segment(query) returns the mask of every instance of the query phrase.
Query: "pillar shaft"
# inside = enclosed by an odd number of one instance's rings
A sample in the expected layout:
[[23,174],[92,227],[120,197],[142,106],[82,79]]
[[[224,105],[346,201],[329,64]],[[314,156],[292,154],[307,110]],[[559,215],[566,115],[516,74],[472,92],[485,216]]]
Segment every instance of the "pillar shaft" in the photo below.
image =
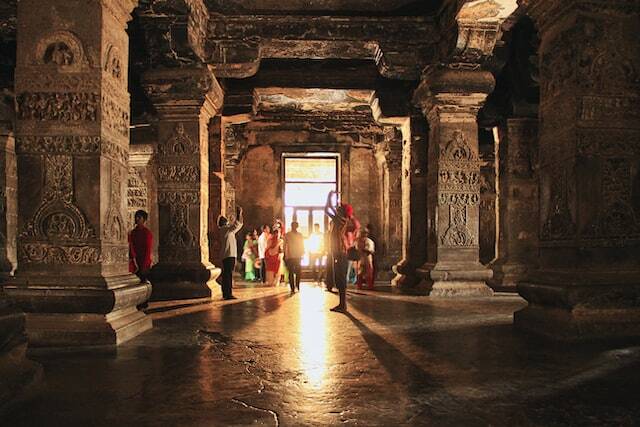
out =
[[637,41],[637,23],[640,18],[640,6],[637,2],[580,0],[569,1],[528,1],[528,12],[538,25],[540,41],[540,84],[541,88],[539,146],[539,233],[539,267],[517,290],[530,304],[514,316],[515,326],[549,337],[571,340],[640,336],[640,170],[640,46]]
[[391,283],[403,293],[424,293],[424,289],[417,287],[421,280],[417,270],[426,260],[427,246],[427,227],[426,210],[427,202],[424,196],[427,192],[427,139],[428,135],[426,119],[421,115],[412,115],[402,130],[403,138],[401,166],[401,217],[396,216],[395,220],[402,220],[402,258],[399,263],[394,266],[395,277]]
[[16,240],[17,218],[17,167],[15,149],[15,138],[9,122],[0,122],[0,166],[0,209],[0,275],[7,276],[13,274],[17,266],[17,253]]
[[27,314],[27,329],[32,345],[110,345],[119,343],[151,327],[151,320],[135,308],[149,298],[150,288],[128,272],[127,232],[125,219],[127,163],[129,139],[129,95],[127,91],[128,38],[124,28],[134,3],[127,0],[108,2],[71,0],[43,2],[24,0],[18,6],[19,24],[15,89],[17,102],[16,143],[19,182],[18,201],[18,268],[15,279],[4,290]]
[[477,112],[493,87],[493,78],[489,72],[433,69],[426,75],[426,79],[416,95],[429,122],[428,176],[427,213],[429,232],[428,260],[420,269],[431,296],[480,296],[493,294],[485,283],[493,273],[479,262],[480,161],[478,147],[478,129],[476,121]]
[[158,258],[158,243],[159,229],[157,197],[157,188],[154,163],[154,147],[150,144],[137,144],[130,146],[129,157],[128,183],[127,188],[127,219],[128,229],[133,229],[135,225],[134,220],[135,212],[139,210],[145,210],[149,215],[147,226],[151,231],[154,236],[152,258],[152,262],[157,262]]
[[512,118],[507,120],[503,129],[500,133],[499,148],[499,165],[500,171],[498,184],[499,194],[499,236],[497,257],[492,266],[494,273],[491,283],[494,288],[514,288],[537,263],[538,213],[537,174],[535,170],[535,162],[538,140],[538,120],[533,118]]
[[215,280],[220,271],[210,262],[208,236],[209,185],[209,120],[219,111],[222,101],[222,92],[214,76],[205,68],[151,71],[144,74],[143,84],[158,114],[157,182],[159,214],[159,259],[151,274],[154,285],[152,299],[196,298],[210,297],[217,288]]

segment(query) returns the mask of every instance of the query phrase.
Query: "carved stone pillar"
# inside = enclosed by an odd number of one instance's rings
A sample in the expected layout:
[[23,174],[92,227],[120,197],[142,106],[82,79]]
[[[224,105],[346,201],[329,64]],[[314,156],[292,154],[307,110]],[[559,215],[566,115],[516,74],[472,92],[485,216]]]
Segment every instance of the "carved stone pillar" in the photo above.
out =
[[209,121],[221,108],[223,97],[222,90],[209,70],[205,68],[185,68],[181,69],[147,71],[142,82],[158,114],[158,144],[156,157],[159,216],[159,259],[152,271],[153,292],[152,299],[209,298],[217,287],[215,280],[221,271],[210,263],[208,237],[209,182],[209,140],[208,129]]
[[0,276],[6,277],[12,274],[17,267],[16,232],[17,226],[17,167],[15,149],[15,140],[13,132],[11,129],[11,123],[6,123],[0,122],[0,240]]
[[534,169],[535,156],[537,151],[538,120],[533,118],[515,118],[506,120],[506,130],[501,132],[499,146],[499,164],[500,172],[498,184],[500,196],[499,201],[499,212],[500,224],[497,259],[491,266],[494,272],[491,284],[493,288],[515,287],[517,282],[525,278],[526,273],[536,266],[537,258],[538,212],[537,178]]
[[634,1],[578,0],[569,2],[541,0],[524,2],[529,5],[528,12],[536,21],[541,41],[539,55],[540,61],[539,198],[539,267],[517,289],[530,305],[514,315],[515,325],[521,329],[557,339],[574,340],[640,336],[640,47],[637,36],[637,24],[640,19],[640,4]]
[[157,189],[155,171],[153,164],[154,148],[151,144],[138,144],[130,146],[127,194],[127,229],[130,230],[135,227],[134,220],[134,215],[137,210],[144,210],[150,215],[146,225],[151,231],[154,237],[153,244],[153,254],[152,258],[154,262],[158,260],[158,240],[159,230],[157,196]]
[[489,72],[437,68],[429,71],[415,95],[429,121],[428,185],[430,190],[427,194],[428,205],[429,241],[428,260],[420,270],[424,278],[424,283],[432,296],[482,296],[493,295],[486,283],[493,273],[479,262],[479,213],[480,191],[480,164],[478,148],[478,131],[476,116],[486,97],[493,87],[493,78]]
[[401,217],[395,216],[394,221],[402,220],[402,260],[394,266],[394,271],[397,275],[392,281],[392,285],[396,287],[403,293],[424,293],[424,289],[417,286],[422,281],[416,269],[426,261],[427,243],[427,235],[426,204],[427,184],[426,180],[427,170],[427,138],[428,134],[426,119],[421,115],[412,115],[402,130],[403,138],[401,169],[402,177],[401,186],[402,202]]
[[497,197],[496,188],[496,180],[495,157],[493,150],[493,143],[489,146],[480,146],[480,191],[479,214],[479,259],[482,264],[489,264],[495,256],[497,217],[496,206]]
[[381,215],[380,220],[382,234],[378,236],[378,247],[376,251],[378,255],[378,278],[385,279],[383,272],[391,273],[390,268],[402,258],[402,223],[401,219],[402,213],[402,134],[400,130],[394,127],[385,128],[383,141],[375,146],[375,155],[380,177],[380,197]]
[[151,320],[135,307],[149,298],[150,287],[128,272],[128,257],[125,196],[129,139],[129,95],[127,91],[128,38],[124,28],[135,2],[127,0],[107,2],[96,1],[56,0],[44,3],[34,0],[24,0],[18,4],[19,30],[15,82],[17,111],[16,130],[16,150],[18,157],[18,268],[15,280],[5,287],[6,294],[25,312],[28,335],[32,345],[60,346],[75,345],[112,345],[120,343],[151,327]]
[[222,260],[219,255],[221,247],[219,230],[216,223],[219,216],[223,214],[224,206],[224,198],[223,194],[224,186],[223,163],[223,154],[224,150],[222,140],[222,123],[221,116],[218,115],[211,120],[209,128],[209,218],[208,230],[210,254],[210,261],[221,266]]

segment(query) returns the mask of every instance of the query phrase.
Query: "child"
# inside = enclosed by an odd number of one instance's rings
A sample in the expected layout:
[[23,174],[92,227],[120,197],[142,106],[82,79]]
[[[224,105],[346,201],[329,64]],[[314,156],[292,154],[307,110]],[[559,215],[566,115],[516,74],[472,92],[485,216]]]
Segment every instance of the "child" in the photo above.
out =
[[375,251],[375,246],[373,240],[369,239],[367,230],[362,230],[359,237],[356,242],[356,247],[360,255],[358,273],[356,285],[358,289],[362,289],[362,284],[366,282],[368,289],[372,290],[374,287],[373,255]]
[[152,253],[153,238],[150,230],[145,225],[149,215],[143,210],[137,210],[134,215],[135,228],[129,232],[128,238],[129,246],[129,271],[137,275],[143,282],[147,281],[148,276],[152,261],[151,257]]

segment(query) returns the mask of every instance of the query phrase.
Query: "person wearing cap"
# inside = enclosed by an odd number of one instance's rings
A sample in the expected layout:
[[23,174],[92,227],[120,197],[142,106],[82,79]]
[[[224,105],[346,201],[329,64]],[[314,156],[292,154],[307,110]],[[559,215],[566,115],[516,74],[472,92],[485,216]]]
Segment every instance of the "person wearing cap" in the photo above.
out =
[[221,247],[222,269],[222,289],[223,299],[227,300],[236,299],[232,294],[233,280],[233,273],[237,256],[238,254],[236,233],[243,227],[243,211],[241,207],[236,207],[236,220],[230,223],[227,218],[221,215],[218,219],[217,223],[221,233],[222,243]]
[[339,292],[339,304],[330,311],[343,312],[347,311],[346,295],[347,272],[349,260],[348,255],[349,251],[354,249],[356,237],[360,228],[360,223],[354,215],[353,208],[350,204],[343,203],[332,205],[333,196],[339,194],[335,191],[331,191],[328,195],[325,207],[325,214],[331,219],[330,260],[333,266],[333,273],[334,277],[333,281]]

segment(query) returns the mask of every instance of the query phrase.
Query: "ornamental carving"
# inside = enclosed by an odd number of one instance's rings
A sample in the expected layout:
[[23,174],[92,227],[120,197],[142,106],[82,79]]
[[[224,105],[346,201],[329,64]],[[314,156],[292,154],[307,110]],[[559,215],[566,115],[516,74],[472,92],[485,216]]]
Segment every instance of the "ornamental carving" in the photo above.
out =
[[124,80],[125,70],[121,62],[122,55],[116,46],[111,45],[108,49],[104,60],[103,71],[112,77],[117,81],[121,81]]
[[36,211],[32,220],[28,223],[25,231],[22,236],[28,238],[59,240],[82,240],[95,237],[94,231],[79,208],[74,204],[73,195],[73,161],[71,156],[57,155],[49,155],[44,157],[44,166],[45,176],[43,194],[41,204]]
[[186,133],[183,123],[178,123],[176,126],[172,135],[165,143],[160,145],[158,148],[159,153],[165,155],[174,155],[195,154],[199,153],[199,147]]
[[63,74],[42,72],[42,70],[36,70],[31,69],[27,70],[22,70],[16,77],[16,87],[20,88],[20,91],[37,92],[96,92],[101,90],[101,82],[98,74],[86,73],[81,73]]
[[100,98],[97,92],[64,93],[42,92],[26,92],[17,96],[17,104],[18,108],[17,115],[19,120],[58,121],[66,122],[75,121],[96,121]]
[[101,262],[100,249],[94,246],[53,245],[44,243],[26,243],[21,245],[20,258],[20,262],[30,263],[51,264],[61,265],[62,264],[80,265],[97,264]]
[[16,153],[49,153],[72,154],[94,154],[99,152],[101,139],[99,136],[75,136],[66,135],[62,136],[24,136],[16,138]]
[[107,94],[102,97],[102,119],[105,124],[106,128],[110,130],[116,134],[128,138],[130,121],[129,111],[127,110]]
[[158,176],[160,181],[171,182],[196,183],[200,181],[200,169],[198,166],[188,165],[163,165],[158,167]]
[[438,197],[439,203],[440,206],[447,205],[470,206],[474,206],[478,204],[480,200],[480,195],[477,193],[440,193]]
[[459,191],[466,192],[479,190],[480,176],[479,171],[453,170],[441,170],[438,175],[439,189],[442,191]]
[[129,250],[127,246],[112,246],[110,247],[103,247],[101,260],[103,264],[119,264],[128,263],[129,259]]
[[125,227],[121,212],[122,206],[122,194],[123,172],[120,166],[117,166],[111,163],[111,171],[110,192],[109,207],[107,213],[106,220],[103,232],[103,237],[108,240],[115,241],[123,241],[125,238]]
[[133,216],[136,211],[141,209],[148,210],[148,193],[147,182],[145,176],[145,168],[141,167],[130,167],[128,175],[127,200],[128,217],[127,222],[129,226],[129,229],[133,228]]
[[182,248],[191,248],[196,247],[197,241],[189,226],[189,205],[170,205],[170,221],[171,227],[167,235],[167,244],[170,246]]
[[469,229],[468,228],[468,214],[466,206],[453,205],[449,207],[449,226],[441,238],[441,244],[445,246],[470,246],[474,245],[474,238]]
[[181,191],[161,191],[158,195],[158,203],[166,205],[179,204],[196,204],[200,202],[200,196],[199,192],[195,191],[191,192]]
[[42,39],[36,46],[35,53],[34,64],[51,65],[57,67],[59,71],[66,72],[76,71],[87,63],[82,44],[76,35],[68,31],[57,31]]
[[440,159],[446,161],[451,161],[455,162],[460,161],[478,161],[478,154],[473,150],[466,139],[463,131],[459,130],[455,130],[452,134],[451,138],[440,152]]
[[544,222],[542,227],[541,236],[542,240],[561,240],[570,238],[575,234],[576,228],[568,203],[568,189],[566,173],[562,171],[553,174],[550,178],[549,207],[547,218]]

